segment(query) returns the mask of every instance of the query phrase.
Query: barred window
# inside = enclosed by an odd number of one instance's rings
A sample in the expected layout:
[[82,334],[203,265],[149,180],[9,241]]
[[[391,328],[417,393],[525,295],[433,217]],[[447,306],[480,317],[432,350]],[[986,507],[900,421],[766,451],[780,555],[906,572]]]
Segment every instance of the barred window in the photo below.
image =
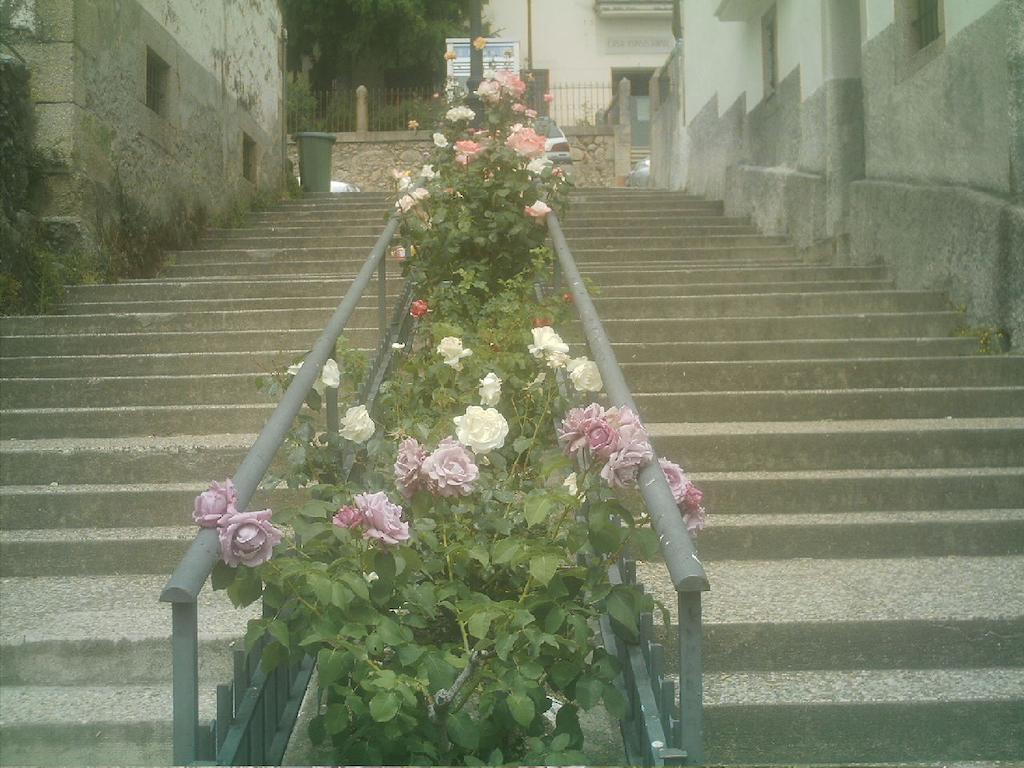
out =
[[158,114],[166,116],[167,112],[168,86],[170,66],[147,46],[146,73],[146,106]]
[[915,30],[918,49],[922,49],[937,39],[941,33],[939,0],[916,0],[916,17],[912,23]]

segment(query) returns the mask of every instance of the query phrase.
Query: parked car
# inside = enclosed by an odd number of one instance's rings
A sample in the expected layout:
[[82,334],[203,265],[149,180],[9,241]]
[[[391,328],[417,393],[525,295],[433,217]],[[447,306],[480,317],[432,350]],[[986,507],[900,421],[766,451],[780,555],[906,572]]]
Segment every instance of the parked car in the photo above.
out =
[[627,178],[626,184],[628,187],[645,188],[649,186],[650,176],[650,158],[648,157],[637,162],[634,166]]
[[553,119],[549,117],[538,117],[534,124],[534,130],[539,134],[545,136],[545,155],[553,164],[563,166],[567,171],[571,171],[572,163],[571,146],[564,133]]

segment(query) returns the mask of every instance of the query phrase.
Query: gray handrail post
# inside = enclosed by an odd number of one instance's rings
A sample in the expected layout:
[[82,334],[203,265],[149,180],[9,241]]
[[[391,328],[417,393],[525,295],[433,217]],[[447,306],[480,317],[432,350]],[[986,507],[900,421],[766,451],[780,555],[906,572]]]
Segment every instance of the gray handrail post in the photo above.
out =
[[703,742],[703,715],[702,644],[701,591],[696,591],[678,592],[679,680],[679,719],[681,734],[680,748],[686,752],[690,763],[699,764],[704,763]]
[[172,606],[172,681],[173,693],[172,750],[173,760],[176,765],[189,765],[196,761],[199,735],[198,710],[198,611],[196,602],[174,602]]
[[389,342],[387,314],[386,281],[387,267],[386,258],[380,260],[378,268],[378,315],[379,339],[380,347],[383,348]]
[[339,430],[339,412],[338,403],[339,387],[327,387],[325,392],[326,410],[326,424],[328,445],[333,445],[337,442]]

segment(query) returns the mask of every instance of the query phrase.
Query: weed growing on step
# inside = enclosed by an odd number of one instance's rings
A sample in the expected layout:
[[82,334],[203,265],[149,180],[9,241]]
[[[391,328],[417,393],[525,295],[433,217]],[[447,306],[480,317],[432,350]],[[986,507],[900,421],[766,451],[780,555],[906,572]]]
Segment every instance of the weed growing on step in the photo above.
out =
[[954,332],[957,337],[975,337],[978,341],[980,354],[1006,354],[1010,348],[1010,336],[1006,330],[995,326],[979,326],[977,327],[961,327]]

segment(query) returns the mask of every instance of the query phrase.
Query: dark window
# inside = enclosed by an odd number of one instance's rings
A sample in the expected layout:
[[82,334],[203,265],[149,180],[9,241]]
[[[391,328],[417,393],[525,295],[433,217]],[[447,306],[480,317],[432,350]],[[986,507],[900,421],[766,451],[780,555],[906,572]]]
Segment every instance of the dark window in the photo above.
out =
[[147,48],[146,75],[146,104],[148,108],[159,114],[166,116],[167,108],[169,73],[171,67],[150,49]]
[[776,7],[772,6],[762,17],[762,49],[764,84],[764,96],[768,97],[774,93],[778,85],[778,58],[777,54],[778,40],[778,31],[776,11]]
[[242,163],[243,177],[255,184],[257,175],[256,144],[252,138],[247,134],[243,132],[242,151]]
[[916,17],[913,24],[915,30],[918,49],[924,48],[939,37],[941,33],[940,20],[940,9],[939,0],[916,0]]

